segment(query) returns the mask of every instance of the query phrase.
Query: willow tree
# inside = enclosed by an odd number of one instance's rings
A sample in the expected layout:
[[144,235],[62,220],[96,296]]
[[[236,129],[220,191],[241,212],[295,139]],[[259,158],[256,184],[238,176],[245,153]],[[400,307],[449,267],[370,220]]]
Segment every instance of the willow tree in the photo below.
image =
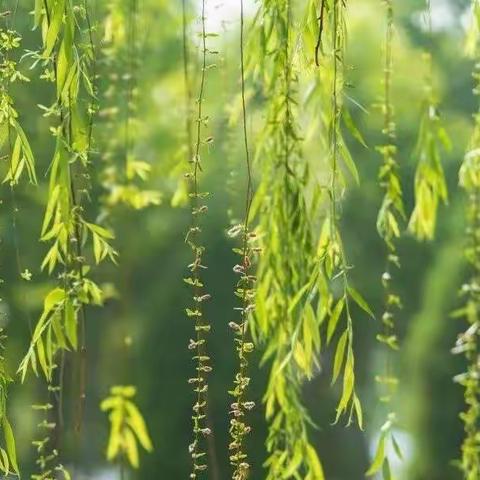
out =
[[[55,363],[55,353],[61,350],[76,349],[79,344],[84,348],[84,307],[90,303],[101,304],[102,298],[101,290],[88,276],[89,268],[84,255],[87,238],[93,251],[94,262],[99,263],[107,257],[113,260],[116,253],[108,243],[113,236],[111,232],[85,219],[82,204],[85,188],[84,182],[88,179],[86,172],[90,162],[93,120],[93,108],[85,108],[85,100],[81,100],[83,94],[88,99],[93,95],[92,80],[88,74],[94,52],[92,42],[82,43],[78,39],[91,29],[87,10],[59,0],[46,8],[38,1],[35,13],[35,26],[42,26],[43,49],[30,55],[36,65],[41,64],[45,70],[41,77],[55,84],[55,99],[51,106],[41,106],[45,116],[57,119],[52,131],[55,141],[55,150],[50,167],[49,196],[42,228],[41,240],[51,244],[41,266],[51,273],[57,268],[61,279],[58,286],[49,292],[45,298],[44,309],[33,333],[30,347],[19,368],[24,379],[29,366],[36,372],[39,365],[47,379],[51,381]],[[86,24],[85,31],[81,26]]]
[[137,470],[140,464],[139,455],[139,445],[148,452],[152,452],[153,448],[152,442],[144,419],[134,400],[136,393],[136,388],[133,386],[115,386],[110,389],[110,394],[101,402],[101,410],[108,413],[110,424],[110,432],[106,454],[107,458],[110,462],[118,462],[120,473],[120,478],[123,480],[126,476],[127,465]]

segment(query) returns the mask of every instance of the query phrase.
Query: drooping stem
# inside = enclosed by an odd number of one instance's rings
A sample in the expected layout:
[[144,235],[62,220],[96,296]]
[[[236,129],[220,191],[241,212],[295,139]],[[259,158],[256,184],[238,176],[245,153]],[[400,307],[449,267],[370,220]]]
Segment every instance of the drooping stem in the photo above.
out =
[[182,0],[182,35],[183,57],[183,72],[184,78],[185,100],[185,128],[187,144],[188,163],[193,159],[193,146],[192,125],[191,112],[192,96],[189,69],[189,50],[188,33],[187,10],[187,0]]
[[234,398],[231,408],[230,432],[231,442],[229,446],[230,452],[230,462],[233,468],[232,480],[244,480],[250,476],[250,466],[244,444],[246,435],[252,431],[245,418],[248,412],[254,407],[254,403],[246,400],[246,395],[250,380],[248,376],[248,360],[247,356],[253,349],[253,344],[247,338],[249,327],[249,318],[253,313],[255,292],[254,288],[255,278],[250,272],[252,264],[252,248],[250,244],[255,236],[250,230],[250,214],[253,192],[252,174],[247,127],[247,113],[245,93],[245,66],[244,43],[244,1],[240,0],[240,58],[242,121],[245,166],[247,181],[245,193],[245,205],[243,225],[238,225],[229,231],[242,234],[241,262],[234,267],[234,272],[240,276],[235,293],[241,300],[241,323],[230,322],[230,326],[236,335],[235,341],[238,358],[238,370],[235,376],[233,389],[230,393]]
[[210,325],[203,317],[203,302],[209,299],[210,295],[206,293],[201,277],[201,271],[207,267],[203,263],[205,248],[201,243],[201,229],[200,216],[207,212],[207,206],[202,203],[209,194],[201,191],[199,181],[199,175],[202,170],[200,150],[203,143],[203,128],[207,122],[203,108],[205,93],[207,66],[207,61],[206,0],[202,0],[201,17],[201,74],[199,91],[197,99],[196,136],[194,155],[190,160],[194,167],[187,175],[191,180],[192,185],[190,194],[191,204],[191,224],[186,239],[193,253],[193,261],[188,267],[191,273],[190,277],[185,279],[186,283],[192,286],[194,307],[186,309],[187,317],[194,320],[195,339],[190,340],[188,348],[196,353],[193,358],[195,365],[196,375],[188,380],[193,385],[196,400],[193,406],[193,440],[189,447],[192,460],[192,470],[189,478],[197,479],[200,472],[206,471],[208,467],[204,460],[205,453],[201,444],[203,438],[212,435],[212,430],[208,423],[208,385],[207,374],[211,372],[210,359],[207,353],[206,342],[206,336],[210,330]]

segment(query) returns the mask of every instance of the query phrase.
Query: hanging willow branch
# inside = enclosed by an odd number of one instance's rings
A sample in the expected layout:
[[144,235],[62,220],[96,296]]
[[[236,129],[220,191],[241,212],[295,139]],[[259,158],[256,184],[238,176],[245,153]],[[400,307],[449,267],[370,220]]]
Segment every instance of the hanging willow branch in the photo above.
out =
[[[417,163],[414,186],[415,204],[409,223],[408,228],[419,240],[432,239],[435,234],[439,204],[442,202],[446,204],[448,200],[448,195],[441,157],[441,147],[449,151],[451,147],[450,140],[441,122],[436,95],[434,90],[432,52],[423,53],[427,67],[424,84],[424,98],[422,104],[422,110],[417,142],[414,153]],[[428,33],[431,39],[432,33],[432,25],[430,5],[431,1],[427,0],[427,9],[426,13]]]
[[[330,344],[339,331],[335,349],[332,383],[343,375],[342,393],[336,411],[336,423],[344,413],[348,415],[348,424],[356,417],[359,427],[363,425],[363,414],[361,404],[356,392],[355,381],[355,363],[353,346],[354,330],[351,305],[355,304],[369,315],[373,316],[368,304],[349,281],[349,265],[339,227],[340,209],[347,185],[347,172],[355,182],[359,184],[359,174],[346,144],[342,130],[342,122],[357,140],[364,143],[362,138],[344,104],[345,93],[345,65],[344,61],[346,44],[346,3],[342,0],[333,0],[325,5],[326,25],[330,32],[329,43],[325,37],[324,44],[330,51],[330,61],[327,68],[319,70],[314,91],[322,110],[330,113],[319,113],[322,118],[319,142],[327,151],[328,178],[327,197],[323,223],[317,249],[317,261],[316,280],[319,297],[318,309],[320,320],[326,322],[326,344]],[[307,18],[315,11],[311,2],[307,11]],[[326,102],[331,101],[330,108]]]
[[240,311],[241,317],[240,323],[233,322],[229,324],[236,336],[235,341],[238,358],[238,370],[235,376],[234,387],[230,393],[234,398],[231,408],[230,432],[231,442],[229,446],[230,452],[230,462],[234,470],[232,476],[232,480],[243,480],[248,478],[250,473],[250,466],[244,445],[246,435],[250,432],[251,428],[246,422],[245,416],[254,406],[254,402],[247,400],[246,394],[250,381],[248,374],[248,355],[255,346],[248,340],[249,322],[254,311],[255,293],[255,276],[251,274],[252,256],[254,249],[251,244],[256,236],[250,229],[250,214],[253,192],[251,163],[247,130],[247,118],[245,94],[244,28],[244,2],[240,0],[240,54],[242,114],[244,149],[247,180],[245,199],[244,223],[236,226],[229,230],[230,235],[236,236],[241,232],[242,244],[241,249],[234,249],[242,260],[234,267],[234,271],[240,278],[236,285],[235,295],[241,300],[241,306],[235,309]]
[[[58,273],[59,283],[45,297],[43,311],[33,331],[29,348],[18,369],[23,382],[30,367],[36,375],[40,368],[48,383],[49,391],[58,398],[59,419],[62,418],[63,373],[64,351],[79,350],[79,366],[78,401],[75,418],[75,430],[78,436],[81,429],[86,391],[85,305],[102,303],[102,291],[88,276],[90,268],[84,253],[87,247],[92,248],[94,261],[98,264],[107,257],[114,261],[117,254],[108,242],[114,237],[110,231],[85,219],[82,203],[83,197],[88,197],[90,156],[92,144],[93,117],[96,111],[95,70],[95,51],[87,2],[77,5],[61,0],[47,4],[37,0],[35,8],[35,26],[42,28],[43,50],[29,53],[35,65],[40,64],[45,68],[42,78],[55,84],[55,102],[50,106],[40,106],[44,111],[44,117],[53,117],[57,123],[51,129],[56,144],[53,158],[49,168],[50,175],[47,206],[42,227],[41,240],[52,244],[42,263],[42,269]],[[57,367],[56,354],[62,352],[58,386],[53,385],[53,373]]]
[[[468,241],[465,247],[465,255],[470,271],[469,280],[461,287],[461,296],[465,305],[453,315],[465,319],[468,324],[467,330],[459,335],[453,352],[457,354],[463,354],[467,361],[467,368],[466,372],[456,376],[455,380],[464,388],[464,394],[466,409],[459,415],[464,424],[465,434],[461,449],[461,457],[458,464],[465,480],[474,480],[480,476],[480,357],[479,346],[480,324],[480,109],[474,116],[475,125],[468,150],[461,165],[459,175],[459,183],[465,194],[465,203],[467,224],[466,235]],[[479,38],[478,34],[480,27],[479,19],[480,3],[476,0],[472,0],[472,6],[473,18],[469,41],[470,51],[476,62],[473,76],[475,83],[474,94],[480,95]]]
[[190,340],[188,348],[195,352],[193,359],[195,363],[196,375],[188,380],[193,387],[195,395],[195,402],[193,406],[193,440],[189,447],[192,460],[192,470],[190,475],[192,479],[198,478],[199,474],[207,470],[206,455],[203,444],[203,439],[212,434],[211,429],[208,425],[207,412],[207,401],[208,385],[207,374],[211,372],[210,359],[207,352],[207,340],[206,336],[210,330],[210,324],[204,319],[203,310],[203,303],[212,297],[206,292],[202,279],[201,271],[206,268],[203,261],[205,246],[201,244],[201,216],[207,212],[208,207],[203,203],[210,193],[201,190],[199,180],[199,174],[202,170],[201,161],[201,151],[203,146],[212,142],[212,137],[203,138],[203,129],[207,126],[209,117],[205,115],[204,106],[207,71],[215,65],[207,63],[207,55],[210,51],[207,47],[206,14],[205,8],[206,0],[202,0],[201,19],[201,44],[200,49],[202,62],[200,84],[197,101],[196,136],[194,154],[190,161],[192,168],[186,175],[191,181],[191,190],[189,194],[191,201],[191,225],[185,238],[193,252],[193,260],[188,267],[191,273],[190,277],[183,280],[192,287],[194,306],[186,309],[187,317],[194,320],[195,338]]
[[309,440],[308,430],[311,420],[302,402],[301,387],[306,380],[312,378],[320,346],[319,323],[307,291],[312,289],[312,279],[315,275],[314,227],[309,218],[309,202],[305,192],[310,180],[310,170],[302,154],[300,136],[297,123],[297,105],[295,100],[298,74],[293,57],[294,34],[290,0],[277,2],[264,1],[258,11],[249,53],[249,72],[254,81],[259,81],[266,102],[266,120],[256,146],[256,158],[261,176],[252,207],[252,215],[258,218],[258,233],[262,253],[259,263],[255,314],[252,329],[255,341],[265,350],[263,362],[269,362],[270,368],[268,384],[264,399],[269,427],[267,442],[268,457],[265,463],[268,479],[289,478],[323,479],[323,470],[315,449]]
[[385,141],[377,149],[382,156],[383,160],[379,173],[379,180],[384,192],[383,200],[377,218],[377,229],[386,246],[387,252],[386,267],[382,277],[382,283],[384,291],[384,312],[382,316],[382,332],[375,337],[386,349],[384,371],[375,378],[381,392],[379,400],[388,410],[387,417],[380,430],[376,452],[366,475],[371,477],[381,470],[384,480],[392,479],[390,458],[388,452],[391,444],[399,459],[402,459],[401,451],[394,435],[394,430],[397,423],[397,417],[392,407],[392,403],[398,387],[398,380],[393,369],[392,352],[399,349],[398,339],[395,330],[395,311],[401,307],[401,299],[392,289],[392,274],[393,270],[400,267],[395,240],[400,236],[400,223],[405,220],[405,216],[402,191],[396,158],[397,153],[396,140],[396,130],[392,100],[392,73],[393,69],[392,50],[392,43],[394,28],[394,12],[392,0],[384,0],[386,12],[385,56],[383,86],[383,98],[380,107],[383,114],[383,133]]

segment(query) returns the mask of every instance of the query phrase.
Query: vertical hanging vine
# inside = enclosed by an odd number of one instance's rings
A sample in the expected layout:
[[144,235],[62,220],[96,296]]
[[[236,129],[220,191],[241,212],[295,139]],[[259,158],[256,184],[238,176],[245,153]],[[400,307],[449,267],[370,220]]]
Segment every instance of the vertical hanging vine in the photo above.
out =
[[[424,94],[420,124],[414,155],[417,161],[414,184],[415,205],[409,221],[408,229],[420,240],[431,240],[435,234],[438,208],[441,202],[447,203],[448,199],[447,187],[441,159],[441,147],[447,150],[451,148],[450,141],[441,121],[434,87],[432,54],[431,50],[423,54],[426,65],[426,73],[424,83]],[[426,0],[426,19],[429,41],[432,37],[432,24],[430,0]]]
[[254,233],[250,231],[250,215],[253,193],[253,183],[247,126],[247,116],[245,94],[244,24],[244,1],[240,0],[240,63],[242,118],[245,162],[247,182],[245,196],[245,210],[243,224],[238,225],[229,230],[230,234],[234,236],[241,234],[242,242],[241,248],[234,249],[242,260],[234,268],[234,272],[240,277],[236,286],[235,295],[240,299],[241,305],[235,309],[240,311],[241,322],[233,322],[229,324],[235,335],[235,342],[238,359],[238,368],[234,382],[234,387],[230,393],[234,398],[231,408],[230,432],[231,442],[229,446],[230,452],[230,462],[233,468],[232,480],[243,480],[248,478],[250,473],[250,466],[244,445],[246,436],[252,428],[246,422],[246,415],[254,406],[254,402],[247,400],[246,395],[250,380],[248,376],[248,354],[253,350],[254,344],[248,340],[249,326],[249,321],[254,311],[255,303],[255,277],[251,272],[253,249],[252,242],[255,237]]
[[377,219],[377,229],[380,236],[384,241],[387,252],[386,267],[381,279],[384,292],[384,311],[382,317],[382,331],[376,337],[379,343],[385,347],[384,372],[375,378],[379,387],[380,395],[379,399],[388,411],[387,417],[380,430],[376,452],[366,475],[371,477],[381,470],[384,480],[392,479],[388,445],[392,445],[397,456],[402,459],[400,448],[394,436],[394,430],[397,424],[397,417],[392,405],[398,386],[398,379],[393,368],[393,358],[392,352],[399,349],[398,339],[395,330],[395,313],[401,306],[401,299],[392,288],[393,271],[400,266],[396,245],[396,240],[400,235],[400,223],[406,219],[405,214],[399,168],[397,161],[396,132],[394,109],[392,102],[392,77],[393,69],[392,48],[394,29],[394,15],[393,0],[383,0],[386,13],[386,29],[384,47],[384,62],[383,95],[380,105],[380,109],[383,115],[383,129],[384,143],[376,147],[383,160],[379,172],[379,179],[384,195]]
[[191,202],[191,224],[185,240],[193,251],[193,259],[188,268],[192,274],[183,280],[192,287],[193,295],[193,306],[186,309],[186,316],[194,321],[195,338],[190,339],[188,348],[194,352],[195,376],[189,379],[189,383],[193,386],[195,397],[193,408],[193,441],[189,446],[189,450],[192,460],[192,470],[189,478],[195,479],[208,468],[205,458],[204,439],[212,433],[207,421],[207,411],[208,375],[211,371],[210,360],[207,350],[207,335],[210,331],[211,325],[204,317],[202,304],[210,298],[210,294],[206,293],[201,273],[206,267],[203,260],[206,247],[201,243],[201,216],[207,212],[208,208],[204,202],[210,193],[200,190],[199,175],[202,170],[201,153],[202,147],[212,142],[212,137],[203,138],[203,130],[208,124],[209,117],[205,113],[204,106],[207,72],[215,64],[207,64],[207,55],[209,51],[207,44],[208,34],[206,30],[206,0],[202,0],[201,7],[201,24],[200,43],[201,63],[200,84],[197,99],[196,136],[193,156],[190,160],[191,170],[186,175],[191,182],[191,187],[189,195]]
[[[454,378],[464,389],[464,395],[466,408],[460,415],[464,428],[465,433],[461,449],[461,457],[458,464],[465,480],[474,480],[480,476],[480,359],[479,345],[480,325],[480,109],[474,116],[474,128],[468,149],[461,165],[459,173],[459,183],[465,194],[465,207],[467,224],[466,231],[467,243],[464,250],[465,258],[469,267],[470,277],[462,286],[461,291],[464,306],[456,312],[453,316],[463,318],[468,324],[466,331],[459,335],[453,353],[465,355],[468,369],[463,373],[458,375]],[[480,93],[479,41],[480,17],[480,3],[476,0],[472,0],[472,25],[469,37],[470,54],[475,58],[475,68],[473,74],[475,84],[474,93],[477,97]]]

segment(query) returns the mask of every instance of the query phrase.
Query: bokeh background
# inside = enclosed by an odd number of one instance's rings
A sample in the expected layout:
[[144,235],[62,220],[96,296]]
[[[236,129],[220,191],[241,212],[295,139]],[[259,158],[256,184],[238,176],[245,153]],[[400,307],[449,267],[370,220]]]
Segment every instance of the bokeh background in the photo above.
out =
[[[130,477],[147,480],[188,478],[189,458],[191,391],[186,381],[193,369],[187,348],[192,326],[182,313],[190,294],[182,280],[191,254],[183,239],[189,223],[189,209],[171,205],[185,166],[181,0],[140,0],[142,50],[136,77],[139,85],[136,149],[140,159],[150,162],[153,168],[148,187],[162,192],[162,204],[139,211],[121,207],[113,210],[107,221],[115,229],[119,266],[104,266],[93,275],[111,293],[103,308],[88,308],[88,388],[83,443],[77,452],[69,428],[72,402],[66,399],[65,463],[76,461],[75,479],[118,479],[117,470],[108,466],[104,455],[108,434],[108,422],[98,405],[113,384],[135,384],[138,388],[138,402],[145,416],[156,450],[141,458],[141,469]],[[472,93],[472,61],[464,56],[464,31],[468,22],[468,0],[437,0],[432,2],[433,34],[429,39],[422,22],[423,0],[395,1],[396,15],[394,91],[401,170],[407,204],[411,212],[414,165],[412,156],[419,120],[425,67],[421,51],[431,44],[442,118],[454,144],[443,156],[450,192],[449,205],[440,209],[436,240],[421,245],[407,235],[398,243],[402,266],[396,280],[405,305],[398,319],[402,348],[397,360],[401,384],[397,409],[403,428],[397,433],[405,451],[405,461],[398,469],[400,480],[454,480],[461,477],[451,463],[457,456],[463,428],[457,415],[462,407],[462,391],[451,378],[463,368],[462,361],[449,353],[462,326],[448,315],[456,307],[465,267],[462,259],[463,225],[463,197],[457,186],[457,172],[469,138],[476,101]],[[233,316],[234,246],[225,231],[241,209],[242,175],[241,131],[237,120],[239,86],[239,2],[235,0],[207,0],[209,29],[220,34],[211,40],[220,52],[216,69],[209,74],[206,98],[213,144],[206,159],[202,182],[212,194],[204,231],[208,269],[205,280],[214,296],[206,311],[215,329],[209,344],[214,363],[210,393],[210,413],[214,431],[215,464],[210,476],[212,480],[228,479],[228,393],[235,366],[229,322]],[[37,160],[40,187],[23,186],[18,188],[15,209],[6,183],[0,190],[2,305],[6,314],[7,360],[13,373],[28,345],[29,321],[36,319],[52,280],[39,270],[47,246],[38,241],[46,195],[46,174],[53,150],[53,140],[38,105],[52,102],[52,89],[24,59],[22,69],[32,81],[15,86],[14,97]],[[380,282],[384,252],[374,224],[382,195],[376,180],[380,159],[374,147],[380,140],[381,118],[375,104],[381,92],[384,22],[381,0],[349,2],[349,35],[348,62],[352,96],[365,110],[350,105],[351,111],[370,148],[350,143],[362,180],[360,186],[351,185],[344,205],[342,226],[354,281],[376,312],[381,313],[382,293]],[[322,369],[304,389],[304,399],[318,428],[310,436],[320,453],[328,480],[363,480],[375,440],[375,429],[382,420],[376,407],[374,377],[382,359],[374,338],[378,323],[361,315],[355,321],[359,390],[366,409],[366,431],[331,424],[339,391],[329,385],[330,352],[321,356]],[[31,406],[47,400],[45,385],[30,376],[24,385],[13,385],[9,399],[24,479],[32,472],[35,456],[32,443],[39,419]],[[258,405],[252,415],[253,432],[248,440],[253,466],[252,480],[261,480],[266,428],[260,404],[266,376],[259,351],[252,359],[252,397]],[[24,38],[23,49],[37,49],[40,45],[39,32],[32,31],[31,1],[21,0],[15,23]],[[199,1],[189,1],[191,55],[194,62],[198,55]],[[261,98],[249,85],[251,138],[262,121]],[[304,150],[313,166],[319,157],[314,136],[306,136]],[[33,273],[31,282],[20,279],[15,260],[15,243],[19,248],[22,266]],[[94,180],[93,201],[87,208],[92,217],[100,214],[97,200],[105,194]],[[101,178],[103,165],[100,153],[95,157],[91,171],[92,179]],[[109,84],[108,72],[100,65],[100,85]],[[246,0],[249,22],[256,2]],[[301,0],[297,1],[296,21],[301,22]],[[105,5],[100,0],[95,7],[99,13]],[[304,91],[298,95],[301,108]]]

